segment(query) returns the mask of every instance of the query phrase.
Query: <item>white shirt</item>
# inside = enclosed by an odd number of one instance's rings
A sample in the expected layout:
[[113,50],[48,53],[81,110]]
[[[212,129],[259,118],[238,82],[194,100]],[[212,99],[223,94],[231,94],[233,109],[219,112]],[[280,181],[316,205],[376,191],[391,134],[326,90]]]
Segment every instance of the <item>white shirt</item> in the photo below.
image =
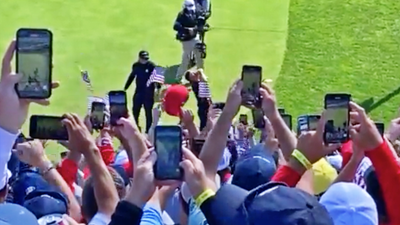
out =
[[98,212],[95,215],[88,224],[89,225],[107,225],[111,222],[111,218],[108,216],[102,213]]
[[3,189],[8,182],[8,180],[10,177],[10,172],[7,168],[7,164],[11,156],[11,154],[12,148],[18,136],[18,134],[13,134],[6,131],[0,128],[0,190]]

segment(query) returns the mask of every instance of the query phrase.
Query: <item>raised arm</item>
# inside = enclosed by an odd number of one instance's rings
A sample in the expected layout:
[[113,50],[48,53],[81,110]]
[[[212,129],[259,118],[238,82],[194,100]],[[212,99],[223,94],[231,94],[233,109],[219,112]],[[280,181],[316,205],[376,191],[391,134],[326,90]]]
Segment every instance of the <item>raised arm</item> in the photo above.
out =
[[136,64],[133,64],[132,66],[132,70],[128,77],[128,78],[125,84],[124,88],[125,92],[130,86],[134,80],[136,76]]

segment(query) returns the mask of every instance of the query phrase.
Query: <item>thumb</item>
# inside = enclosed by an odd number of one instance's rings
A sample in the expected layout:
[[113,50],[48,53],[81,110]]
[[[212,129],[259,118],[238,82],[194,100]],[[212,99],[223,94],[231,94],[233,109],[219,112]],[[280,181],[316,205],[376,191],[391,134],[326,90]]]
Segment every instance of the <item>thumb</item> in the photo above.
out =
[[186,175],[187,174],[193,174],[194,168],[194,167],[193,163],[189,160],[185,159],[187,160],[182,160],[184,161],[180,162],[180,167],[183,168],[183,169]]
[[157,160],[157,155],[155,151],[153,150],[149,152],[151,153],[150,154],[147,160],[150,162],[151,162],[152,165],[154,165]]
[[7,77],[6,81],[11,85],[11,84],[13,85],[17,83],[22,79],[23,75],[21,74],[11,74]]
[[340,143],[335,143],[337,144],[331,144],[325,147],[324,151],[325,153],[325,155],[327,155],[333,152],[338,149],[341,145]]
[[120,119],[115,122],[119,125],[125,125],[130,122],[129,121],[129,120],[125,118],[121,117]]

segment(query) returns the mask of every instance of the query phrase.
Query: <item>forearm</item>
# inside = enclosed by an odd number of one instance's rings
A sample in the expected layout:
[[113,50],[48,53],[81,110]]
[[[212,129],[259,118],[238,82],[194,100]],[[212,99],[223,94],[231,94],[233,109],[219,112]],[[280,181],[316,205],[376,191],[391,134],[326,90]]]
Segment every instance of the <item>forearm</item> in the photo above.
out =
[[203,163],[205,167],[206,174],[210,177],[214,177],[217,170],[218,164],[223,154],[223,152],[226,146],[227,137],[231,124],[232,120],[235,115],[231,113],[226,110],[224,110],[221,115],[218,119],[215,125],[208,135],[201,152],[199,156]]
[[145,138],[140,132],[137,128],[135,132],[135,133],[129,141],[130,148],[134,151],[132,151],[133,165],[136,165],[139,160],[144,153],[148,150],[146,145]]
[[193,138],[197,137],[200,133],[199,129],[198,129],[194,123],[189,123],[191,124],[187,124],[186,127],[188,129],[189,135],[192,139]]
[[88,153],[90,154],[85,154],[85,159],[90,170],[92,175],[94,190],[95,197],[97,201],[99,211],[107,215],[111,215],[114,210],[117,203],[119,199],[116,188],[113,184],[113,180],[102,158],[99,150],[95,147]]
[[124,90],[127,90],[129,88],[133,81],[135,77],[134,73],[132,72],[134,71],[132,71],[127,80],[124,87]]
[[69,210],[70,216],[76,220],[80,220],[81,218],[81,213],[80,206],[77,200],[76,199],[74,194],[66,182],[56,169],[52,169],[48,170],[47,166],[49,162],[49,161],[38,168],[42,171],[46,171],[46,168],[48,171],[43,174],[43,176],[48,183],[54,186],[59,188],[63,194],[64,193],[67,197],[69,202]]
[[297,144],[297,140],[295,136],[293,134],[280,115],[278,111],[276,111],[273,115],[268,117],[275,132],[277,138],[279,142],[282,153],[286,160],[289,160],[290,157]]
[[342,182],[352,182],[357,171],[357,169],[361,161],[359,160],[355,160],[353,157],[341,171],[337,177],[332,183],[332,184]]

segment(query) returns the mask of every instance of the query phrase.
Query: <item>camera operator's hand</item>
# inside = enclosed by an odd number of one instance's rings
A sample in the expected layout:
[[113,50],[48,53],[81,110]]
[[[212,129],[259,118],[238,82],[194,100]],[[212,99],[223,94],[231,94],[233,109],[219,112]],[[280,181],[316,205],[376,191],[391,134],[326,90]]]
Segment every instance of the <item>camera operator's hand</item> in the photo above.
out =
[[64,118],[63,123],[66,127],[68,132],[69,140],[69,149],[72,151],[79,151],[84,155],[88,154],[93,152],[93,149],[97,149],[97,147],[93,138],[88,129],[82,120],[75,114],[74,114],[69,113],[64,115]]
[[[22,126],[26,119],[28,114],[29,103],[33,102],[42,105],[48,105],[50,100],[46,99],[35,100],[25,99],[19,99],[19,98],[14,88],[16,83],[23,77],[19,74],[13,74],[11,64],[13,57],[15,49],[16,43],[14,39],[9,45],[3,57],[1,69],[0,90],[0,127],[9,132],[14,133],[18,133],[18,131]],[[55,88],[59,86],[59,83],[53,83],[51,88]]]
[[39,167],[40,168],[44,163],[48,162],[48,160],[46,156],[44,151],[43,144],[38,140],[32,140],[34,141],[25,142],[17,145],[16,150],[17,155],[20,161],[21,161],[35,167]]

